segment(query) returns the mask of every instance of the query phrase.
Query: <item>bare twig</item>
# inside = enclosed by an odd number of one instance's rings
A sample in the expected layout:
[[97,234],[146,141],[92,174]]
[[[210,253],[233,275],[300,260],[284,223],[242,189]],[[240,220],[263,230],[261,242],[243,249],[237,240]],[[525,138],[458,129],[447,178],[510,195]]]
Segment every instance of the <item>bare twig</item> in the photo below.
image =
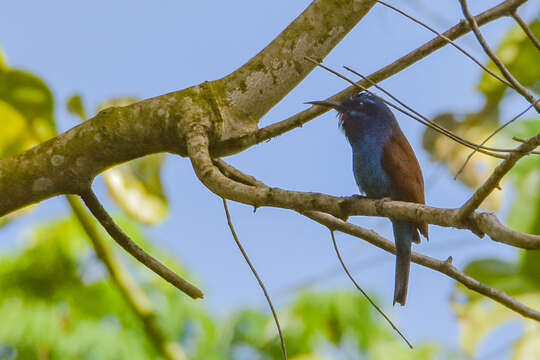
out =
[[[448,261],[441,261],[413,252],[412,255],[412,261],[418,264],[442,273],[455,280],[461,283],[471,290],[477,292],[486,296],[508,308],[524,316],[535,320],[540,321],[540,312],[524,305],[501,291],[492,288],[472,278],[456,268]],[[334,216],[317,211],[298,211],[298,212],[328,228],[342,232],[363,239],[369,243],[393,254],[396,254],[395,244],[382,237],[372,230],[368,230],[341,220]],[[470,219],[473,222],[478,222],[478,226],[488,234],[492,229],[492,225],[496,229],[495,236],[500,237],[508,244],[512,244],[505,241],[514,236],[513,231],[505,228],[500,224],[494,215],[482,213],[478,214],[474,213]],[[525,247],[521,242],[518,246],[526,248],[539,248],[540,240],[540,236],[524,234],[519,234],[518,240],[522,235],[526,235]],[[233,173],[247,181],[249,183],[252,177],[244,174],[239,170],[222,161],[223,166]],[[266,187],[260,181],[256,180],[250,185],[260,187]]]
[[[356,75],[369,82],[373,86],[384,93],[412,113],[419,117],[417,118],[412,116],[396,106],[383,99],[382,99],[385,103],[419,122],[465,146],[481,152],[480,149],[495,152],[519,152],[515,149],[486,147],[481,144],[477,144],[462,138],[429,119],[417,111],[400,100],[388,91],[383,88],[378,84],[371,82],[371,80],[348,66],[342,66],[348,71]],[[321,64],[317,64],[321,67],[335,74],[349,82],[352,82],[349,79]],[[493,157],[493,154],[484,152],[484,153]],[[366,89],[361,89],[372,94],[374,94]],[[540,154],[540,152],[530,152],[536,154]],[[533,106],[531,105],[528,109],[523,112],[524,113]],[[501,156],[497,158],[505,158]]]
[[144,326],[145,332],[157,349],[166,359],[173,360],[182,360],[186,359],[186,355],[178,343],[170,341],[158,322],[150,301],[144,292],[137,284],[126,269],[114,257],[111,250],[107,245],[104,238],[97,228],[93,218],[89,215],[77,197],[71,195],[66,196],[72,210],[88,237],[98,257],[106,267],[113,282],[135,314],[140,319]]
[[[412,113],[403,109],[388,101],[382,98],[381,99],[384,103],[424,125],[436,131],[469,148],[477,149],[484,154],[494,157],[503,159],[504,156],[482,149],[478,148],[478,146],[472,145],[468,142],[460,137],[454,134],[448,130],[441,127],[437,124],[426,118],[421,116],[416,116]],[[361,91],[365,91],[374,94],[365,87],[361,86],[345,76],[334,70],[320,63],[313,59],[306,57],[307,60],[316,63],[320,67],[327,71],[348,82],[359,89]],[[345,67],[348,71],[353,71],[352,69]]]
[[[234,139],[231,143],[225,143],[221,152],[216,154],[222,154],[235,153],[239,151],[268,140],[301,126],[328,111],[330,109],[317,106],[313,106],[286,119],[263,128],[253,133],[238,139]],[[367,77],[373,82],[378,83],[396,74],[448,44],[448,43],[443,37],[437,37],[412,51],[406,55],[396,60],[390,64],[371,74]],[[475,17],[480,26],[507,15],[528,0],[507,0]],[[472,30],[466,21],[463,21],[441,34],[448,39],[455,40]],[[355,86],[351,86],[346,89],[330,97],[326,100],[341,101],[349,97],[357,91]],[[359,81],[357,84],[364,88],[370,88],[368,81]]]
[[[279,294],[286,295],[297,292],[300,289],[308,288],[312,286],[334,278],[340,274],[342,270],[341,264],[308,276],[292,284],[286,285],[278,291]],[[387,263],[391,263],[392,259],[385,253],[371,256],[361,259],[348,267],[351,273],[356,272],[358,273],[367,270],[373,271],[377,267],[384,265]],[[453,242],[447,242],[438,246],[430,246],[430,252],[445,253],[450,250],[463,249],[467,247],[474,247],[480,245],[480,243],[468,240],[464,240],[457,244]]]
[[460,46],[444,35],[440,33],[428,25],[399,9],[385,2],[378,0],[377,2],[408,18],[414,22],[434,33],[449,43],[469,58],[486,72],[498,80],[511,87],[511,84],[506,80],[495,73],[485,66],[478,60]]
[[233,225],[228,207],[227,202],[224,198],[222,198],[224,209],[226,215],[227,221],[229,227],[236,244],[241,252],[246,262],[250,268],[258,283],[262,290],[271,310],[278,332],[280,340],[281,348],[284,360],[287,360],[287,355],[285,343],[284,338],[277,314],[274,307],[270,297],[265,287],[263,282],[255,269],[242,245],[240,242]]
[[195,299],[203,297],[203,293],[196,287],[184,279],[147,253],[135,243],[115,224],[113,220],[101,204],[91,189],[85,191],[80,193],[79,195],[89,210],[114,240],[131,255],[148,268],[186,294]]
[[[294,210],[299,212],[312,211],[320,211],[343,219],[355,215],[385,217],[400,220],[421,221],[441,226],[467,229],[480,237],[487,233],[491,237],[497,229],[486,226],[481,231],[475,216],[466,219],[458,217],[459,209],[441,209],[413,203],[388,200],[377,200],[354,197],[336,197],[318,193],[296,192],[268,186],[250,186],[226,177],[212,162],[209,152],[209,139],[204,128],[195,127],[188,135],[188,153],[196,174],[203,184],[210,190],[219,196],[256,207],[268,206]],[[513,234],[509,233],[514,244],[519,244],[523,243],[523,247],[540,249],[540,236],[517,233]]]
[[[504,160],[504,155],[497,154],[493,152],[514,152],[517,150],[511,149],[500,149],[481,146],[466,140],[458,136],[434,122],[430,120],[407,105],[402,102],[394,96],[375,83],[370,84],[382,91],[410,111],[405,110],[382,98],[380,99],[389,106],[430,128],[465,146],[487,155]],[[373,93],[366,88],[362,87],[350,79],[336,71],[320,63],[313,59],[306,57],[308,61],[316,63],[320,67],[359,88],[360,91],[365,91],[374,95]],[[354,70],[344,65],[345,69],[357,75],[370,82],[370,80]]]
[[[448,261],[441,261],[413,252],[411,260],[416,263],[442,273],[455,280],[461,283],[471,290],[486,296],[517,313],[525,317],[540,321],[540,312],[525,305],[501,291],[488,286],[467,275],[455,267]],[[394,243],[382,237],[375,232],[343,221],[330,215],[317,212],[307,212],[302,214],[327,227],[360,238],[390,253],[395,254],[395,247]]]
[[413,346],[382,310],[358,284],[355,280],[350,273],[341,256],[335,237],[334,231],[330,228],[329,228],[335,251],[338,258],[344,270],[349,278],[355,286],[376,310],[389,324],[399,335],[403,339],[410,349],[413,349]]
[[477,39],[486,53],[498,68],[511,85],[511,87],[515,90],[534,106],[536,110],[540,113],[540,106],[534,97],[526,88],[521,85],[517,79],[513,76],[502,62],[490,48],[480,31],[476,19],[471,14],[468,8],[466,0],[459,0],[462,8],[463,13],[472,29]]
[[518,15],[516,10],[514,10],[511,14],[513,15],[512,16],[522,29],[529,38],[530,40],[539,51],[540,49],[540,42],[536,37],[532,31],[519,15]]
[[463,220],[474,212],[489,195],[499,184],[501,180],[523,156],[527,155],[531,151],[535,149],[540,143],[540,133],[524,142],[517,149],[521,152],[516,152],[511,154],[497,166],[487,180],[476,191],[471,197],[459,210],[457,217]]
[[[508,121],[501,125],[482,141],[480,145],[482,146],[499,132],[512,123],[518,119],[533,107],[533,105],[529,105],[526,109],[521,112]],[[462,173],[466,166],[469,161],[476,152],[476,149],[469,154],[463,164],[454,177],[454,180],[458,178],[461,173]],[[538,152],[534,152],[534,151],[530,153],[533,153],[538,154]]]

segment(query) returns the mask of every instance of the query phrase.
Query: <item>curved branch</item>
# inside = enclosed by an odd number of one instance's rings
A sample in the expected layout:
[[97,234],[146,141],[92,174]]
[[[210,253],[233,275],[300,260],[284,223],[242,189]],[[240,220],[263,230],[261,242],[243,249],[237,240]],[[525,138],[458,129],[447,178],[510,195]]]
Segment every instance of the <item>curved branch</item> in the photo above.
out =
[[538,250],[539,246],[540,236],[518,232],[510,229],[501,224],[497,217],[493,214],[489,213],[472,213],[472,217],[477,225],[479,230],[489,234],[490,238],[494,241],[521,248],[531,250]]
[[376,0],[315,0],[277,37],[260,52],[240,68],[229,75],[210,84],[223,124],[222,140],[244,135],[256,130],[260,118],[282,99],[294,88],[314,69],[314,65],[303,61],[305,55],[320,59],[324,58],[367,13],[375,4]]
[[[319,106],[313,106],[308,109],[298,113],[282,121],[270,125],[250,134],[223,142],[212,148],[212,155],[217,156],[223,156],[233,154],[278,136],[301,126],[330,110]],[[446,39],[455,40],[471,31],[471,28],[466,21],[462,21],[439,36],[428,42],[388,65],[367,76],[369,80],[362,80],[356,83],[363,88],[370,88],[372,83],[378,83],[396,74],[448,44]],[[504,16],[508,16],[528,0],[507,0],[475,17],[477,24],[481,26]],[[355,86],[351,86],[327,99],[340,102],[358,91]]]
[[91,189],[80,193],[80,197],[93,215],[114,240],[125,250],[145,266],[183,292],[194,299],[203,298],[203,293],[199,289],[188,282],[172,271],[160,262],[147,253],[135,243],[117,226],[101,204]]
[[[294,210],[299,212],[318,211],[329,214],[342,219],[355,215],[385,217],[401,220],[422,221],[440,226],[467,229],[481,237],[485,233],[499,241],[501,234],[501,226],[491,227],[494,223],[487,222],[476,215],[466,218],[460,218],[458,209],[441,209],[413,203],[387,200],[375,200],[357,196],[349,197],[335,197],[318,193],[295,192],[266,186],[259,182],[250,184],[249,175],[242,176],[238,170],[234,170],[223,161],[216,162],[217,166],[212,162],[208,148],[209,144],[208,136],[204,127],[196,126],[188,135],[188,152],[195,172],[202,183],[218,196],[256,207],[268,206]],[[540,236],[517,233],[507,229],[504,236],[513,236],[503,241],[514,246],[530,249],[540,249]],[[226,168],[229,173],[233,174],[232,179],[224,175],[219,168]],[[514,153],[515,157],[521,153]]]
[[[97,174],[114,165],[156,152],[169,152],[186,155],[185,133],[190,123],[198,122],[202,118],[208,119],[213,133],[212,154],[217,157],[241,151],[253,145],[291,130],[325,112],[321,107],[313,107],[286,120],[258,131],[254,128],[248,135],[243,136],[250,125],[242,129],[242,119],[235,125],[232,119],[223,121],[235,111],[226,110],[227,106],[256,110],[257,106],[246,107],[221,93],[225,79],[215,82],[205,83],[176,92],[145,100],[126,107],[110,108],[99,113],[93,118],[67,132],[14,157],[0,159],[0,216],[36,202],[62,194],[75,194],[86,189]],[[445,40],[438,37],[372,75],[369,79],[378,82],[395,74],[447,44]],[[326,13],[317,14],[318,19],[332,18],[328,25],[341,27],[341,17],[346,17],[348,26],[352,26],[350,16],[357,22],[373,1],[343,2],[350,5],[334,13],[332,8],[327,6],[321,7]],[[508,0],[477,16],[477,23],[481,25],[509,14],[526,1],[524,0]],[[348,30],[329,27],[324,31],[341,35],[324,37],[324,44],[317,48],[317,53],[299,53],[298,56],[308,55],[318,59],[324,57]],[[453,40],[470,31],[467,22],[462,22],[443,34]],[[284,40],[287,35],[292,43],[299,43],[304,39],[311,39],[307,31],[283,32],[279,39]],[[356,91],[354,87],[349,87],[332,98],[337,100],[346,98]],[[247,87],[250,72],[257,73],[256,69],[241,68],[236,71],[242,73]],[[272,99],[276,102],[290,90],[291,83],[282,89],[283,95],[272,94]],[[263,65],[269,58],[262,51],[257,57]],[[262,78],[268,88],[272,88],[274,79]],[[275,52],[278,46],[274,44],[268,54]],[[295,75],[304,75],[305,65],[300,64],[303,70]],[[305,13],[295,21],[304,21]],[[360,81],[361,86],[367,87],[368,83]],[[243,114],[254,119],[254,114]],[[241,98],[248,100],[247,92]],[[263,82],[256,82],[258,86],[264,86]],[[228,141],[225,134],[232,136]]]
[[[520,314],[527,317],[540,321],[540,312],[537,311],[519,302],[505,293],[483,284],[454,267],[450,261],[441,261],[413,252],[412,255],[412,261],[418,264],[442,273],[454,279],[474,291],[484,295]],[[299,213],[317,222],[331,230],[335,230],[363,239],[373,245],[393,254],[397,253],[396,252],[395,244],[382,237],[374,231],[365,229],[359,226],[341,220],[331,215],[316,211],[305,211]],[[264,183],[242,172],[221,160],[217,160],[216,164],[227,176],[231,176],[236,180],[253,187],[265,187]],[[486,228],[492,226],[498,231],[500,236],[506,236],[512,231],[504,228],[498,221],[494,215],[488,214],[474,214],[481,227]],[[534,235],[525,235],[533,241]],[[540,237],[536,236],[536,243],[540,242]],[[518,234],[522,236],[525,234]]]
[[[540,321],[540,312],[525,305],[503,292],[488,286],[467,275],[452,265],[450,261],[442,261],[413,252],[411,260],[416,263],[442,273],[455,280],[461,283],[471,290],[484,295],[525,317]],[[395,255],[395,247],[394,243],[382,237],[375,232],[343,221],[329,215],[318,212],[308,212],[303,215],[331,229],[339,231],[365,240],[371,244],[376,246]]]

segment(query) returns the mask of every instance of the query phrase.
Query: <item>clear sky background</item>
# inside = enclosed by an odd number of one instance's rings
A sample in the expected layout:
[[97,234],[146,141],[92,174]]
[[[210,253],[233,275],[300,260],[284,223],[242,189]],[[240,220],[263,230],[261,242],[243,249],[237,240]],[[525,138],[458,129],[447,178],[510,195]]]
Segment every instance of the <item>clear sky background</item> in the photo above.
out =
[[[152,97],[225,76],[256,54],[310,4],[308,0],[242,1],[73,1],[2,1],[0,16],[0,43],[12,67],[30,71],[45,80],[55,95],[57,125],[62,132],[76,125],[77,121],[66,112],[64,103],[75,91],[82,94],[88,110],[92,111],[102,101],[118,96]],[[171,206],[170,215],[162,225],[144,230],[157,244],[176,256],[196,275],[206,293],[204,301],[210,311],[219,316],[225,316],[235,309],[247,307],[267,309],[264,298],[228,231],[220,200],[198,182],[187,159],[169,156],[163,175]],[[317,279],[311,287],[328,291],[354,288],[339,269],[327,229],[290,211],[262,207],[254,215],[251,207],[232,203],[231,211],[239,235],[277,305],[284,305],[293,298],[297,286]],[[338,130],[335,112],[330,112],[301,128],[228,159],[234,165],[271,185],[293,190],[322,192],[338,196],[358,193],[351,169],[351,151],[342,133]],[[412,266],[407,307],[391,307],[394,279],[394,257],[358,239],[338,233],[340,246],[359,283],[378,297],[380,302],[414,343],[435,341],[457,349],[458,327],[448,302],[455,283],[441,274],[416,265]],[[381,84],[427,117],[446,111],[465,113],[480,109],[484,99],[473,91],[481,73],[473,63],[453,48],[447,47]],[[324,61],[335,69],[345,64],[364,74],[369,74],[431,39],[433,34],[378,4]],[[512,260],[518,253],[503,245],[475,237],[468,232],[430,226],[430,242],[415,246],[415,251],[442,259],[452,256],[459,268],[475,258],[493,256]],[[427,204],[438,207],[457,207],[467,200],[471,190],[456,182],[444,167],[431,162],[421,146],[422,125],[398,114],[401,126],[416,152],[425,176]],[[343,89],[348,84],[323,70],[317,69],[262,119],[262,126],[279,121],[307,108],[305,101],[323,99]],[[462,19],[458,0],[391,2],[442,31]],[[33,224],[69,214],[65,200],[59,198],[46,201],[30,215],[0,230],[0,249],[9,250]],[[494,46],[514,24],[511,19],[501,19],[481,28],[489,42]],[[487,355],[489,349],[519,337],[517,326],[511,326],[490,337],[482,346],[479,355]],[[375,230],[392,239],[389,220],[354,217],[352,222]],[[504,102],[503,119],[523,110],[526,104],[514,96]],[[470,34],[458,42],[484,62],[485,57]],[[520,13],[527,21],[537,14],[539,6],[531,2],[520,9]],[[472,12],[477,13],[498,3],[498,1],[471,2]],[[108,201],[100,179],[93,185],[109,209],[115,211],[114,205]],[[506,358],[509,353],[504,351],[489,359]],[[504,218],[509,203],[508,199],[499,214]]]

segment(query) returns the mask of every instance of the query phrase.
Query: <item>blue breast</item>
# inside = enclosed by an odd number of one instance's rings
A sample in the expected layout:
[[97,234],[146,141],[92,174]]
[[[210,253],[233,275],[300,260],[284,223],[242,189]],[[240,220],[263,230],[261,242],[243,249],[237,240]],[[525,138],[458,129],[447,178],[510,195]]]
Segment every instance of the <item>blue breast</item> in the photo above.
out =
[[353,154],[353,171],[356,182],[360,189],[369,197],[378,198],[391,197],[391,181],[388,175],[382,166],[381,160],[383,143],[384,145],[386,136],[378,136],[363,136],[351,143]]

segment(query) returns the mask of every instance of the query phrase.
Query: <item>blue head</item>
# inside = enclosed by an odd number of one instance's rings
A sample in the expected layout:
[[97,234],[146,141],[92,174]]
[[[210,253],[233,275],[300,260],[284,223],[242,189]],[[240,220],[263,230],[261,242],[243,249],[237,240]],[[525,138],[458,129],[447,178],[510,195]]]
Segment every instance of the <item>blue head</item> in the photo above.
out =
[[372,136],[377,134],[386,135],[390,135],[398,125],[394,116],[387,105],[383,102],[381,98],[366,92],[362,92],[351,97],[340,104],[332,101],[319,101],[309,102],[310,104],[328,106],[338,110],[339,123],[348,139],[351,143],[361,139],[364,135],[368,135]]

